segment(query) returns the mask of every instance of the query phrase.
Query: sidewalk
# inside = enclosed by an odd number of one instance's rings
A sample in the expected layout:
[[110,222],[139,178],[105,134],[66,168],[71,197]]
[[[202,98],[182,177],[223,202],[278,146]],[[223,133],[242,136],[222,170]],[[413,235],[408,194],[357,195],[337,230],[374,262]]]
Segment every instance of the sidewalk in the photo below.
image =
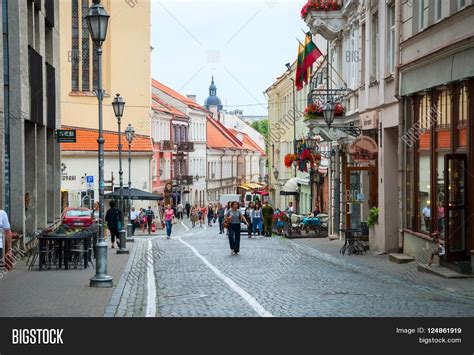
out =
[[441,292],[456,296],[474,300],[474,278],[466,279],[447,279],[418,271],[418,264],[416,261],[405,264],[399,264],[389,261],[388,254],[378,255],[374,255],[369,252],[363,255],[342,255],[338,252],[344,243],[344,240],[330,240],[326,238],[315,238],[313,239],[294,239],[289,241],[298,245],[313,249],[316,257],[320,257],[328,261],[359,272],[370,273],[376,276],[378,275],[391,277],[397,279],[402,282],[411,283],[418,286],[431,288]]
[[[120,277],[129,258],[129,254],[116,255],[117,249],[112,249],[108,247],[108,274],[114,278],[114,288],[89,288],[89,280],[95,273],[95,268],[82,269],[58,270],[54,267],[49,270],[38,271],[34,270],[29,271],[25,264],[25,260],[18,261],[13,270],[5,275],[0,281],[0,317],[102,317],[109,302]],[[127,248],[132,252],[135,243],[127,243]]]

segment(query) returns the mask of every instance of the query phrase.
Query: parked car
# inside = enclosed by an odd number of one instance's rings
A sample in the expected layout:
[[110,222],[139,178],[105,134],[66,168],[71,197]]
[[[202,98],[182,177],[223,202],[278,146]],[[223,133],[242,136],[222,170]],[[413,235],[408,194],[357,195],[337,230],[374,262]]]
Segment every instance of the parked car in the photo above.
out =
[[69,228],[87,228],[91,226],[94,222],[92,215],[92,211],[86,208],[66,208],[62,215],[61,221],[63,225]]

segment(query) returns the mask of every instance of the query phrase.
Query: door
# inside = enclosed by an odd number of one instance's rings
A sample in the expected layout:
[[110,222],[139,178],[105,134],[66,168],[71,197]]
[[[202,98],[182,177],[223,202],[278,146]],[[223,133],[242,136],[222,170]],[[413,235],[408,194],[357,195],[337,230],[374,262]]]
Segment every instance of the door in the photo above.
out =
[[[444,205],[444,211],[438,211],[438,219],[440,219],[441,228],[445,229],[445,238],[446,258],[447,262],[461,260],[466,259],[466,231],[467,225],[466,220],[468,203],[466,199],[467,193],[467,182],[466,178],[467,164],[466,156],[461,154],[447,154],[445,157],[445,177],[444,194],[445,198]],[[444,212],[444,222],[443,219],[443,212]]]

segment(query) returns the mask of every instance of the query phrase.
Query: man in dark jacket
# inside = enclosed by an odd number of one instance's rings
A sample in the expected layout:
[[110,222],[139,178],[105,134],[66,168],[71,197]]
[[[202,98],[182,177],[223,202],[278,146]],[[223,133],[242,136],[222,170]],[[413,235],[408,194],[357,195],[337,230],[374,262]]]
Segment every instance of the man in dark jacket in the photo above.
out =
[[111,244],[112,242],[111,248],[114,248],[115,239],[117,238],[117,246],[120,247],[120,243],[119,234],[120,226],[122,219],[122,215],[120,210],[115,207],[115,201],[111,200],[109,204],[110,208],[107,212],[105,218],[106,223],[107,221],[107,226],[110,232],[111,236]]
[[187,215],[188,220],[190,216],[190,214],[191,206],[189,202],[187,202],[185,206],[186,213]]
[[151,206],[148,206],[148,208],[145,212],[147,219],[148,234],[151,234],[151,232],[153,221],[155,217],[154,212],[151,208]]
[[268,200],[266,200],[264,205],[262,209],[262,213],[264,226],[264,233],[266,237],[271,237],[272,235],[272,222],[274,210],[273,209],[269,204]]

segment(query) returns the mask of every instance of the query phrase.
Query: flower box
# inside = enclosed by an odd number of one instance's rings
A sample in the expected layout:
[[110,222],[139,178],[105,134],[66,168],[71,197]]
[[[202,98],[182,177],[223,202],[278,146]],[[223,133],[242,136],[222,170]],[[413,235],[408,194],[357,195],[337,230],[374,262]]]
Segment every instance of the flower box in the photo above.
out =
[[327,40],[331,41],[335,39],[343,29],[345,19],[344,18],[342,12],[342,5],[341,1],[329,0],[309,0],[303,7],[301,11],[301,16],[310,29],[312,34],[319,34]]

